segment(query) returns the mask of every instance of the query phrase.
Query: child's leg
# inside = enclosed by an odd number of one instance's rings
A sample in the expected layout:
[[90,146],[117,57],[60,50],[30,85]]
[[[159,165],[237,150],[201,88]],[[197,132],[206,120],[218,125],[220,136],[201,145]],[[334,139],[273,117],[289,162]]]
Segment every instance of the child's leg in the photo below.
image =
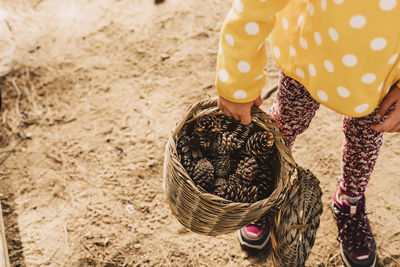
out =
[[371,124],[376,124],[380,122],[375,117],[377,109],[373,113],[365,117],[357,118],[344,117],[343,122],[343,129],[345,137],[342,154],[342,172],[339,181],[341,189],[341,192],[350,197],[360,197],[366,189],[368,183],[375,165],[381,145],[382,145],[383,134],[375,131],[370,128]]
[[376,262],[376,246],[367,215],[365,206],[366,200],[363,194],[370,178],[382,143],[383,134],[375,131],[369,127],[373,124],[377,124],[379,121],[375,119],[376,111],[366,117],[356,118],[344,117],[343,122],[343,128],[345,136],[342,155],[342,166],[341,175],[339,178],[340,190],[336,191],[334,196],[332,210],[338,229],[338,240],[340,243],[340,254],[346,266],[375,266]]
[[281,71],[278,89],[273,105],[270,109],[269,112],[277,122],[287,141],[288,147],[292,147],[296,137],[308,128],[311,121],[320,105],[319,103],[312,98],[304,86],[295,80],[287,76]]
[[[316,111],[319,107],[319,103],[312,99],[306,89],[298,82],[282,73],[281,72],[277,95],[273,105],[269,111],[279,125],[287,141],[288,146],[291,147],[293,144],[297,135],[307,129]],[[259,219],[238,231],[238,238],[241,245],[244,249],[263,249],[269,240],[270,229],[273,223],[273,213],[269,212]]]

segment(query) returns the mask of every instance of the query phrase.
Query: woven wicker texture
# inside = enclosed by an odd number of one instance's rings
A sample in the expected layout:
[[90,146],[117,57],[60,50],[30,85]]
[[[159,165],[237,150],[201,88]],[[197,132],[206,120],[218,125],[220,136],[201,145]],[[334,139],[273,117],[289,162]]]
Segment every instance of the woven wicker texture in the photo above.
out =
[[273,118],[257,107],[253,107],[252,114],[254,123],[273,134],[278,156],[276,182],[276,188],[269,197],[254,203],[247,203],[233,202],[209,193],[194,183],[181,163],[177,151],[177,139],[179,132],[185,124],[205,115],[212,114],[221,114],[217,107],[217,98],[209,98],[194,103],[185,114],[183,119],[178,123],[170,136],[166,146],[164,162],[164,188],[171,211],[182,224],[193,232],[212,236],[230,233],[247,225],[260,217],[269,211],[280,210],[275,217],[275,225],[273,226],[272,241],[274,252],[274,262],[280,266],[303,266],[308,257],[314,242],[317,229],[319,225],[319,218],[322,212],[321,191],[317,178],[310,171],[305,171],[295,163],[290,151],[285,144],[283,135]]
[[255,107],[252,111],[253,118],[253,122],[274,135],[275,143],[278,153],[279,163],[280,167],[277,175],[276,188],[268,198],[252,203],[242,203],[230,201],[209,193],[202,189],[196,186],[182,165],[179,159],[176,147],[177,137],[179,131],[185,123],[206,114],[215,114],[219,112],[217,108],[217,98],[209,98],[198,102],[194,104],[189,108],[181,122],[177,125],[169,139],[166,148],[164,162],[164,189],[166,193],[168,202],[173,213],[182,224],[194,232],[201,234],[212,235],[226,234],[234,231],[250,223],[260,217],[273,207],[279,206],[287,195],[288,185],[295,179],[297,174],[294,161],[289,150],[286,146],[282,135],[275,121],[268,115],[260,109]]
[[323,210],[323,206],[321,198],[322,194],[318,179],[308,170],[298,167],[298,180],[294,182],[287,198],[275,218],[275,223],[272,230],[271,238],[274,254],[275,262],[280,266],[304,266],[305,262],[310,254],[315,238],[316,232],[320,222],[320,216]]

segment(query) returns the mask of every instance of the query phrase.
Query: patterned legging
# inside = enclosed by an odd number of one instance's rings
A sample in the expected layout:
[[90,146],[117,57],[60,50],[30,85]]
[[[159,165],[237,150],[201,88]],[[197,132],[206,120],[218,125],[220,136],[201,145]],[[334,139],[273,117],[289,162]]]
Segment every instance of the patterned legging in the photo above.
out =
[[[370,129],[370,125],[380,122],[375,118],[376,110],[369,115],[358,118],[353,118],[344,116],[343,121],[344,141],[343,145],[342,158],[341,174],[339,178],[339,184],[342,192],[351,197],[356,197],[362,195],[366,188],[378,156],[379,150],[382,144],[383,134]],[[281,74],[276,98],[269,112],[278,123],[287,141],[289,147],[293,146],[296,136],[305,131],[309,126],[311,121],[320,105],[319,103],[312,98],[302,84],[282,73]]]

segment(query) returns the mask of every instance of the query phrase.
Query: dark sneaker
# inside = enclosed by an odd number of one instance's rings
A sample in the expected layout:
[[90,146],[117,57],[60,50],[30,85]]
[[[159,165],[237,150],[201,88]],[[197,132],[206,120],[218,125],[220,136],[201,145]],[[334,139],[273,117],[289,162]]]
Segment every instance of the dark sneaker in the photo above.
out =
[[340,253],[345,266],[350,267],[374,267],[376,263],[376,247],[374,239],[365,210],[365,196],[363,195],[361,199],[355,205],[351,205],[345,201],[341,201],[339,198],[339,189],[334,196],[332,208],[334,218],[338,227],[338,240],[340,243]]
[[270,230],[272,226],[273,218],[274,217],[269,214],[264,215],[264,216],[250,224],[240,229],[237,233],[239,242],[242,248],[246,250],[263,250],[266,246],[270,238]]

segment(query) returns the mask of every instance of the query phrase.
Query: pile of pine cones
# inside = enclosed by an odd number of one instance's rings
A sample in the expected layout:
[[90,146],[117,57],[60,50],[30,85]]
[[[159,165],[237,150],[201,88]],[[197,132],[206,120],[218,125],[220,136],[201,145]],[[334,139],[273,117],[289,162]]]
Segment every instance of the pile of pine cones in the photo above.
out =
[[244,125],[232,118],[222,115],[211,114],[202,116],[185,124],[179,132],[177,142],[177,149],[180,161],[196,185],[201,187],[210,193],[235,202],[252,203],[268,197],[275,189],[275,178],[272,166],[277,156],[273,135],[253,122],[248,125]]

